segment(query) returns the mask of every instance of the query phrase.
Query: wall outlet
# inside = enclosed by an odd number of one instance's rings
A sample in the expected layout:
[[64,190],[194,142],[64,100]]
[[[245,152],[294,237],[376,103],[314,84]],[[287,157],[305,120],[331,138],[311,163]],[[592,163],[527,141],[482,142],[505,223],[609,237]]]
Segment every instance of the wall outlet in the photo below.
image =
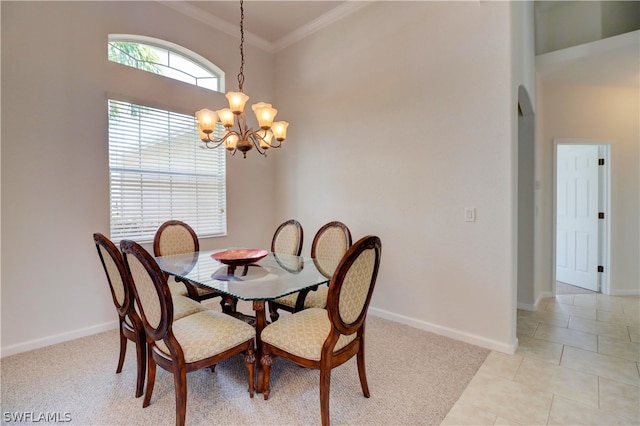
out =
[[472,207],[466,207],[464,211],[465,216],[465,222],[475,222],[476,218],[476,209]]

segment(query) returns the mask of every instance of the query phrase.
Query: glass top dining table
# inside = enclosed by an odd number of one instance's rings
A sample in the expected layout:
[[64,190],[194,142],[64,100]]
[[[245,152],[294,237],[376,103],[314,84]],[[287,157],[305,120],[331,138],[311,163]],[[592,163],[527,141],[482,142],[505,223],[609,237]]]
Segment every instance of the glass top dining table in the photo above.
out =
[[[269,252],[264,258],[245,266],[229,266],[214,259],[212,255],[226,250],[212,250],[181,254],[155,257],[161,270],[181,280],[185,280],[202,287],[214,289],[222,294],[222,311],[252,324],[256,330],[255,344],[257,357],[261,358],[261,332],[267,324],[265,308],[266,302],[297,292],[313,289],[330,281],[327,273],[320,273],[336,266],[334,261],[308,258],[287,254]],[[252,302],[255,318],[236,311],[237,299]],[[256,379],[256,392],[263,392],[262,370],[258,361]]]
[[294,255],[270,252],[263,258],[246,266],[229,266],[214,259],[212,255],[224,250],[211,250],[189,253],[156,257],[157,262],[161,270],[170,274],[199,286],[212,289],[229,296],[246,301],[268,301],[320,285],[328,283],[329,278],[322,274],[316,266],[317,260]]

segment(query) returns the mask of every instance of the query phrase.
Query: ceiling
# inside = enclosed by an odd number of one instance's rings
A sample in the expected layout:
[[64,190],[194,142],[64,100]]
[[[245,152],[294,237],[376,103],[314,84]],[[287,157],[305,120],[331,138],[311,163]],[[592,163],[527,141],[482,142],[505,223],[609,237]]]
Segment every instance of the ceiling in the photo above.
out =
[[[536,69],[545,82],[597,85],[607,85],[611,84],[637,87],[640,81],[639,72],[639,63],[640,51],[638,31],[536,56]],[[260,0],[244,0],[244,26],[246,42],[273,53],[338,20],[366,6],[373,1],[314,0],[282,1]],[[239,0],[189,1],[185,0],[169,1],[161,1],[163,4],[228,34],[239,37],[240,5]],[[556,2],[536,2],[538,8],[551,7]]]
[[[244,11],[244,26],[245,40],[249,43],[273,53],[301,39],[307,35],[346,16],[367,5],[371,1],[361,1],[327,0],[323,1],[307,0],[293,1],[245,0],[243,5]],[[165,5],[215,28],[234,36],[239,37],[240,33],[240,2],[236,0],[194,1],[180,0],[159,1]]]
[[[269,42],[274,43],[301,27],[308,24],[341,5],[344,1],[254,1],[244,1],[245,29],[257,36]],[[239,26],[240,18],[240,6],[239,1],[187,1],[191,6],[196,7],[206,13],[216,16]]]
[[605,86],[610,85],[632,87],[640,87],[640,31],[634,31],[628,33],[536,56],[536,70],[544,82],[559,84],[590,85]]

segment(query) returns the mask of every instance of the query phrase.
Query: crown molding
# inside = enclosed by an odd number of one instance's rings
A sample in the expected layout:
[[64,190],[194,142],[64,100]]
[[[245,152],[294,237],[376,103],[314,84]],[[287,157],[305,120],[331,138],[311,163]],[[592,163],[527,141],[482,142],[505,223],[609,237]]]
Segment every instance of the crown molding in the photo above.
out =
[[[273,43],[250,32],[245,31],[245,41],[252,45],[270,53],[274,53],[299,41],[319,30],[335,22],[340,20],[373,2],[373,0],[350,0],[310,22],[298,28],[292,32]],[[240,27],[214,15],[204,11],[188,3],[182,1],[158,0],[159,3],[200,22],[234,37],[239,38]]]
[[333,9],[314,20],[300,27],[273,43],[273,51],[277,52],[303,39],[325,27],[333,23],[338,21],[370,4],[374,0],[350,0]]
[[[239,25],[232,24],[214,15],[204,11],[185,2],[181,1],[157,1],[159,3],[211,27],[239,39],[240,29]],[[252,33],[245,30],[244,33],[246,42],[270,53],[275,53],[273,44],[262,38]]]

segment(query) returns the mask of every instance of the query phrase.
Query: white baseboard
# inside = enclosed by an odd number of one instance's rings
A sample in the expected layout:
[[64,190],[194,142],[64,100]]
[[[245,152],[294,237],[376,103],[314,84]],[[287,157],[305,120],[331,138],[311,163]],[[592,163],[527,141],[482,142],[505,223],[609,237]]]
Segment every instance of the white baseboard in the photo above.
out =
[[88,336],[118,328],[118,321],[111,321],[105,323],[90,327],[50,336],[0,348],[0,358],[1,358],[56,344],[65,342],[79,338]]
[[488,349],[508,354],[514,354],[518,346],[517,339],[511,344],[496,341],[457,330],[452,329],[402,315],[376,308],[370,307],[368,312],[375,316],[414,327],[426,331],[479,346]]
[[519,302],[517,304],[517,309],[529,311],[533,311],[532,312],[537,310],[541,301],[546,298],[552,298],[554,293],[550,292],[541,292],[536,300],[534,304],[527,304]]
[[640,296],[640,289],[631,289],[627,290],[617,290],[610,293],[611,296]]

